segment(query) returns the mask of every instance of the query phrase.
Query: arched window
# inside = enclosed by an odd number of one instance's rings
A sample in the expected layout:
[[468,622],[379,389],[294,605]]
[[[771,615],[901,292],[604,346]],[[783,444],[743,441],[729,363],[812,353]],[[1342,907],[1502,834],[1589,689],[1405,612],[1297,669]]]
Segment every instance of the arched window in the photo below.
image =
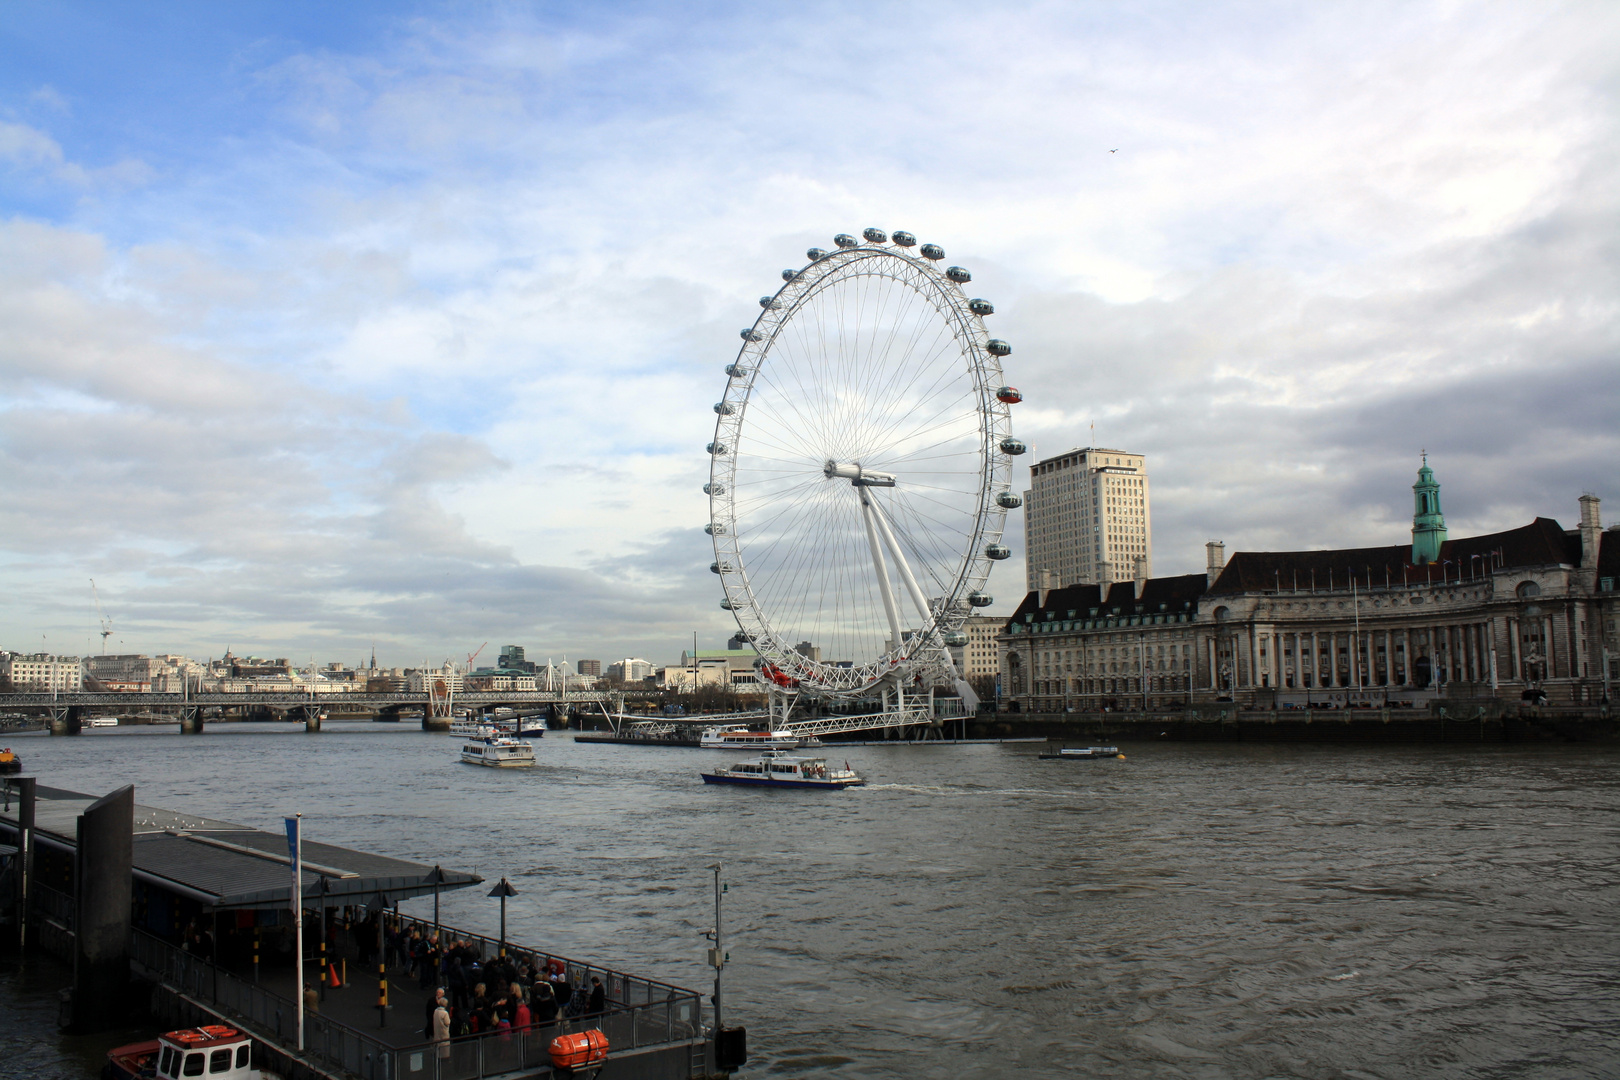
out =
[[1516,595],[1521,599],[1533,597],[1539,595],[1541,591],[1538,584],[1533,581],[1520,582],[1516,589]]

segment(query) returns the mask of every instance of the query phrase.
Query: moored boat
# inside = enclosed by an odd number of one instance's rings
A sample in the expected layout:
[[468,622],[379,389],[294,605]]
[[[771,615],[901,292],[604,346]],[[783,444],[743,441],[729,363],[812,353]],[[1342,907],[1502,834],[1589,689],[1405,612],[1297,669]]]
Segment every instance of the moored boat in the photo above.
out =
[[1042,760],[1098,760],[1108,758],[1123,760],[1125,756],[1114,746],[1094,746],[1082,748],[1061,747],[1054,751],[1040,753],[1038,757]]
[[0,749],[0,774],[12,774],[21,772],[22,766],[20,759],[10,748]]
[[812,745],[820,746],[819,740],[802,737],[790,729],[755,729],[745,724],[716,725],[703,730],[699,743],[700,747],[714,749],[790,750]]
[[529,743],[506,736],[491,735],[483,738],[471,739],[464,744],[461,751],[461,758],[463,762],[492,767],[520,767],[533,766],[535,762],[534,749]]
[[844,768],[829,767],[825,758],[791,756],[781,752],[767,750],[757,759],[732,763],[701,774],[705,783],[766,787],[827,788],[840,789],[864,784],[865,780],[845,763]]
[[201,1027],[171,1031],[155,1039],[127,1045],[107,1051],[108,1064],[104,1074],[113,1080],[180,1080],[205,1076],[210,1080],[261,1080],[262,1073],[251,1065],[251,1039],[236,1029],[225,1025],[209,1025]]

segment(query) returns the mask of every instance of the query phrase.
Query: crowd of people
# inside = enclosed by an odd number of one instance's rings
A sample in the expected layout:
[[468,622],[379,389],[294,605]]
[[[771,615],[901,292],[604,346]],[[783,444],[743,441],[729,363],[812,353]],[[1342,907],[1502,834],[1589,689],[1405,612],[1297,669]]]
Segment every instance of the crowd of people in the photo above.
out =
[[588,1018],[602,1014],[607,1008],[606,990],[599,975],[574,983],[565,964],[556,958],[542,961],[527,953],[485,958],[472,941],[451,938],[442,943],[434,933],[413,925],[407,929],[396,927],[384,933],[389,965],[406,968],[416,977],[419,988],[431,990],[424,1015],[424,1037],[440,1044],[441,1055],[447,1053],[450,1040],[495,1032],[518,1031],[552,1026],[561,1018]]

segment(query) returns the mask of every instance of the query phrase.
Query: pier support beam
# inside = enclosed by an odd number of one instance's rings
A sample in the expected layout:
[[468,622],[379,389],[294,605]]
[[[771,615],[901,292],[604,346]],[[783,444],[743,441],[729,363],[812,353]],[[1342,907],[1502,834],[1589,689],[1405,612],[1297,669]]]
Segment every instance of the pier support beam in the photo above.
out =
[[119,1025],[124,1018],[129,997],[129,949],[132,894],[133,786],[126,786],[92,803],[78,819],[76,861],[73,1029],[82,1034]]
[[182,710],[180,720],[180,730],[182,734],[201,734],[204,729],[204,722],[202,708],[190,705]]
[[83,706],[74,706],[52,707],[50,716],[49,729],[51,735],[81,735]]
[[304,707],[303,712],[306,733],[320,733],[322,729],[321,713],[319,707]]

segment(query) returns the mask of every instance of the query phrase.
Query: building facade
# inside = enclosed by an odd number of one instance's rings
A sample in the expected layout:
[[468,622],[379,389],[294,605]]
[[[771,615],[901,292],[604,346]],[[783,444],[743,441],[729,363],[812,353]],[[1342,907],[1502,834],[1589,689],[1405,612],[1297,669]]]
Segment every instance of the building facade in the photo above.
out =
[[1602,530],[1598,498],[1582,496],[1580,526],[1569,531],[1547,517],[1510,531],[1431,544],[1438,528],[1438,483],[1429,510],[1417,509],[1412,545],[1323,551],[1236,553],[1228,560],[1220,543],[1207,545],[1208,570],[1200,575],[1031,591],[999,637],[1005,696],[1020,711],[1059,712],[1075,709],[1169,709],[1194,703],[1228,701],[1255,707],[1422,705],[1439,697],[1519,699],[1527,690],[1560,705],[1605,702],[1619,673],[1620,529]]
[[1077,448],[1031,465],[1031,486],[1024,494],[1026,549],[1026,589],[1030,591],[1079,585],[1106,586],[1121,580],[1151,577],[1152,555],[1149,481],[1143,456],[1110,448]]
[[18,692],[77,692],[83,688],[81,659],[76,656],[60,656],[41,653],[32,654],[4,653],[0,656],[0,674],[9,679],[14,690]]
[[593,678],[600,678],[602,674],[602,667],[601,660],[581,660],[577,661],[577,673],[581,675]]
[[967,637],[966,645],[951,647],[952,658],[960,677],[969,680],[985,676],[994,677],[999,673],[1000,651],[997,639],[1006,623],[1005,618],[975,614],[968,617],[961,628]]

